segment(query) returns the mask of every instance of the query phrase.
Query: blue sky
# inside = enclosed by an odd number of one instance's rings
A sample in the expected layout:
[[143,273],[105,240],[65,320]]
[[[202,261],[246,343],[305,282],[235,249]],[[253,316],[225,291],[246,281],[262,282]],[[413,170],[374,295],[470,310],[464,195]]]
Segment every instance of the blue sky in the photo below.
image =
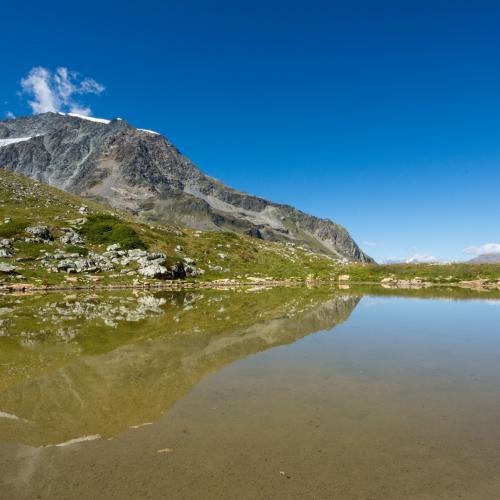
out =
[[35,66],[54,72],[61,66],[103,85],[102,93],[85,93],[75,84],[72,104],[90,108],[97,117],[121,117],[139,127],[157,130],[169,138],[204,171],[236,188],[296,206],[307,212],[343,223],[362,247],[379,261],[421,254],[443,259],[463,259],[473,257],[462,250],[490,243],[500,244],[500,3],[496,1],[370,2],[283,2],[269,0],[265,2],[105,2],[23,2],[22,10],[11,2],[2,4],[0,114],[30,115],[29,94],[20,92],[21,82]]

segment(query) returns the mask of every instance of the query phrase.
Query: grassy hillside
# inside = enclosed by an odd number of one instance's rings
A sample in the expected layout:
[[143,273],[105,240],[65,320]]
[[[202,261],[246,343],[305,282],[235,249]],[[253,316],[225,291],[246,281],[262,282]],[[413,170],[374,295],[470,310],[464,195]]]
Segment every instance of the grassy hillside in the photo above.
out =
[[[235,279],[241,281],[251,281],[252,277],[261,279],[270,278],[277,280],[290,279],[302,280],[312,276],[324,279],[334,279],[341,271],[341,267],[336,260],[304,249],[261,240],[229,232],[205,232],[163,225],[153,226],[145,224],[127,215],[5,170],[0,169],[0,239],[10,239],[10,246],[2,247],[11,253],[10,257],[0,257],[0,265],[15,266],[15,271],[0,273],[0,283],[24,282],[41,285],[107,283],[124,284],[154,282],[154,279],[146,279],[136,273],[137,267],[115,265],[112,271],[85,273],[75,273],[55,272],[41,264],[41,257],[63,252],[72,258],[83,258],[91,252],[103,254],[107,246],[114,243],[120,243],[122,249],[136,248],[165,253],[167,257],[166,266],[171,266],[185,259],[193,259],[204,274],[188,280],[209,281],[223,279]],[[34,241],[26,231],[29,226],[47,226],[52,241]],[[84,240],[79,244],[65,244],[59,239],[67,233],[70,227]]]
[[371,264],[362,266],[353,264],[344,267],[344,273],[351,275],[351,281],[377,283],[383,279],[391,277],[402,280],[410,280],[419,278],[423,281],[439,284],[454,284],[462,281],[487,280],[500,281],[500,264],[482,264],[482,265],[467,263],[453,263],[449,264],[407,264],[373,265]]
[[[475,265],[466,263],[445,265],[425,264],[376,265],[372,264],[343,264],[331,258],[304,248],[266,241],[230,232],[214,231],[200,231],[164,225],[148,225],[130,216],[0,168],[0,286],[15,283],[28,283],[36,286],[49,285],[75,286],[96,284],[103,285],[140,285],[146,283],[158,283],[158,278],[146,278],[137,272],[140,266],[136,261],[124,265],[116,260],[110,269],[87,272],[71,272],[54,269],[60,259],[85,259],[106,254],[106,248],[111,244],[119,243],[122,250],[139,249],[154,254],[160,252],[166,255],[165,266],[170,268],[180,262],[196,262],[197,275],[184,278],[189,282],[208,282],[227,279],[242,282],[255,282],[261,280],[294,280],[301,282],[311,278],[326,280],[372,283],[380,283],[382,279],[409,280],[419,278],[423,281],[438,284],[454,284],[464,281],[483,280],[500,281],[500,264]],[[51,239],[36,238],[26,230],[33,226],[46,226]],[[69,231],[79,239],[78,243],[60,241]],[[9,266],[16,267],[8,272]]]

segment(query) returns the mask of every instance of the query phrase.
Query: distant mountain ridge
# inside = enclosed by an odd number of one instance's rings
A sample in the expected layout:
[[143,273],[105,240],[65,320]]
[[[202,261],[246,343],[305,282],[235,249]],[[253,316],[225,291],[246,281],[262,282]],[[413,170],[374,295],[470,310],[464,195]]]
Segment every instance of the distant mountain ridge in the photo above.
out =
[[278,204],[235,190],[206,175],[165,138],[156,132],[137,128],[120,119],[107,120],[70,114],[45,113],[39,115],[0,121],[0,167],[28,176],[68,191],[138,215],[149,221],[167,222],[204,230],[232,230],[268,240],[295,243],[334,257],[363,262],[374,262],[358,246],[343,227],[330,220],[317,218],[288,205]]
[[468,261],[469,263],[480,264],[489,264],[500,263],[500,253],[491,253],[487,254],[482,254]]

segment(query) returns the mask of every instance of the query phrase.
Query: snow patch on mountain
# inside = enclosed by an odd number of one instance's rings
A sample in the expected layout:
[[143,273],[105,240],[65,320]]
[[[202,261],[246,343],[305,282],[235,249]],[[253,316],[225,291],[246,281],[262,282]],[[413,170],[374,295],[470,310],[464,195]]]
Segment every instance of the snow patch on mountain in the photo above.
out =
[[[58,112],[60,115],[73,117],[82,119],[98,123],[107,124],[111,123],[111,120],[89,116],[79,114],[75,113],[68,113]],[[138,128],[137,130],[148,133],[156,135],[161,135],[161,134],[155,131],[147,129]],[[118,120],[123,120],[120,118],[115,118]]]
[[31,139],[36,136],[31,136],[33,137],[24,137],[14,138],[4,139],[0,139],[0,147],[8,146],[8,145],[20,142],[27,141]]
[[112,121],[111,120],[99,118],[88,116],[82,115],[75,113],[64,113],[60,112],[57,114],[69,116],[86,120],[99,123],[108,124]]
[[142,129],[141,128],[137,129],[137,130],[156,135],[162,135],[157,132],[150,130],[146,129]]

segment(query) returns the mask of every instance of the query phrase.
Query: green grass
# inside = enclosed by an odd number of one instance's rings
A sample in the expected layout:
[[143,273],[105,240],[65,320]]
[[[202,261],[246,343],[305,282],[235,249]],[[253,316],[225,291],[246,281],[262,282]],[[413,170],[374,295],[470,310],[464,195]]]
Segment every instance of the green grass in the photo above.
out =
[[14,220],[9,221],[11,222],[5,223],[0,225],[0,239],[9,238],[23,234],[26,228],[29,224],[25,222]]
[[147,245],[141,239],[135,230],[131,226],[126,224],[114,216],[102,213],[98,214],[90,215],[82,228],[82,233],[89,242],[96,244],[106,244],[119,243],[122,249],[146,249]]
[[[123,249],[146,248],[151,251],[161,251],[167,255],[167,265],[171,265],[186,257],[194,259],[199,267],[205,271],[203,277],[195,280],[210,281],[220,279],[232,279],[245,282],[250,277],[303,281],[310,277],[325,280],[337,280],[339,275],[349,274],[352,282],[378,283],[384,278],[410,279],[418,277],[430,282],[443,284],[480,279],[500,280],[500,264],[473,265],[468,263],[444,265],[417,264],[381,265],[342,265],[330,258],[301,248],[293,248],[279,243],[262,240],[226,231],[200,231],[172,226],[147,224],[132,216],[12,173],[0,168],[0,236],[14,238],[23,236],[26,225],[46,225],[55,239],[51,244],[26,243],[18,239],[14,243],[14,259],[23,258],[27,260],[19,262],[12,259],[0,259],[1,262],[12,263],[19,267],[17,271],[27,282],[58,284],[64,283],[67,277],[62,273],[52,273],[41,267],[36,259],[42,255],[42,249],[49,252],[62,251],[84,255],[90,251],[102,253],[109,244],[120,243]],[[115,271],[101,274],[99,284],[130,284],[138,277],[120,274],[120,267]],[[61,244],[58,238],[68,226],[73,227],[86,240],[83,246],[69,246]],[[79,285],[91,283],[90,278],[76,274]],[[83,204],[88,208],[89,214],[82,216],[79,210]],[[4,275],[0,278],[5,282],[14,281],[15,277]],[[88,220],[81,226],[76,222],[83,217]],[[177,245],[184,247],[182,252],[174,251]],[[1,223],[6,218],[12,218],[6,225]]]
[[69,244],[64,246],[63,250],[68,253],[75,253],[81,256],[85,256],[88,255],[89,251],[86,247],[81,246],[77,245],[69,245]]
[[481,279],[496,280],[500,280],[500,264],[484,264],[455,263],[451,264],[404,264],[382,265],[350,265],[345,268],[345,273],[351,275],[351,281],[362,282],[379,282],[385,278],[392,277],[403,280],[408,280],[418,278],[434,283],[456,283],[462,281],[469,281]]
[[[167,255],[167,264],[171,265],[186,257],[194,259],[198,267],[206,271],[201,280],[234,279],[244,281],[250,276],[262,278],[303,280],[309,276],[317,276],[327,280],[339,273],[339,264],[327,257],[304,250],[289,248],[279,243],[269,242],[230,232],[214,231],[200,231],[172,226],[146,224],[130,215],[76,196],[0,168],[0,227],[7,234],[14,235],[15,258],[27,258],[32,260],[19,263],[7,258],[1,261],[15,263],[18,267],[18,273],[28,282],[58,284],[65,283],[64,273],[50,273],[47,269],[40,267],[36,258],[42,255],[41,250],[84,254],[90,251],[102,253],[108,244],[119,243],[124,249],[135,248],[146,248],[150,251],[161,251]],[[16,238],[23,235],[26,225],[46,225],[55,239],[51,245],[35,243],[27,244]],[[71,226],[84,238],[85,244],[81,246],[68,246],[60,243],[59,238],[64,234],[63,228]],[[115,272],[101,273],[99,284],[119,283],[130,284],[138,277],[119,275],[120,267]],[[86,206],[89,213],[83,217],[79,210],[82,205]],[[76,275],[79,283],[86,283],[84,276]],[[11,218],[13,223],[1,224],[2,219]],[[1,276],[4,282],[13,281],[13,277]],[[177,245],[184,247],[182,252],[174,251]],[[86,221],[82,226],[76,222],[86,217]]]
[[48,244],[19,241],[15,245],[17,251],[16,256],[22,256],[23,258],[33,260],[43,255],[43,251],[47,251],[49,252],[53,251],[53,246]]

